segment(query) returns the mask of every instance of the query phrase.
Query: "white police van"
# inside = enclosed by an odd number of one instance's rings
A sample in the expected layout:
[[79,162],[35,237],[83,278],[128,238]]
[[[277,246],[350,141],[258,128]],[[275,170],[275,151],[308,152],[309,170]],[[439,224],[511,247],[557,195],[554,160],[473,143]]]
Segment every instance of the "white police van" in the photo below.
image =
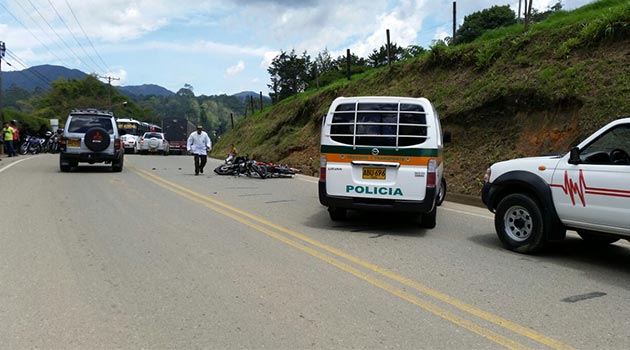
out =
[[363,97],[340,97],[334,100],[322,123],[319,192],[320,204],[327,206],[332,220],[344,220],[348,209],[380,211],[394,211],[419,213],[422,227],[433,228],[436,224],[438,188],[443,176],[443,138],[438,114],[430,101],[425,98],[369,96]]

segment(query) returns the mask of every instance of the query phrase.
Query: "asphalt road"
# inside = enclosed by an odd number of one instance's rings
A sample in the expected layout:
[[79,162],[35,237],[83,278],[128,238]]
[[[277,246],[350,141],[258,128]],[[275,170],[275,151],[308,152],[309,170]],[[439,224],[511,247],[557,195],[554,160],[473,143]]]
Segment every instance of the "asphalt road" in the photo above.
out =
[[222,349],[501,349],[627,349],[630,342],[630,251],[627,242],[596,249],[585,244],[574,234],[542,256],[526,256],[504,250],[495,235],[490,211],[447,201],[438,211],[438,226],[432,230],[419,229],[409,218],[401,215],[352,213],[345,223],[333,223],[317,198],[317,179],[302,176],[286,179],[260,179],[213,175],[212,170],[219,162],[211,159],[203,176],[193,176],[191,156],[127,156],[123,173],[113,173],[100,165],[83,166],[73,173],[60,173],[56,155],[37,155],[0,163],[0,349],[93,349],[186,349],[191,348]]

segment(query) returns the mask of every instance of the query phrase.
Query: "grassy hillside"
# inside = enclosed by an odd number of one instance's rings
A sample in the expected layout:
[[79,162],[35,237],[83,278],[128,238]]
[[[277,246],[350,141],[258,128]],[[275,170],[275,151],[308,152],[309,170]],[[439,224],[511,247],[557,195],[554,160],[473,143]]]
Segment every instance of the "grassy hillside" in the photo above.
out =
[[445,147],[445,170],[450,192],[479,195],[485,168],[492,162],[516,157],[566,151],[584,137],[611,120],[630,115],[630,3],[626,0],[602,0],[574,11],[556,13],[545,22],[534,25],[527,31],[519,25],[490,32],[471,44],[450,47],[439,43],[430,48],[422,57],[341,81],[317,91],[309,91],[281,102],[241,122],[220,140],[213,151],[213,155],[222,157],[231,143],[235,143],[242,154],[254,155],[257,159],[287,163],[303,169],[307,174],[317,174],[319,167],[319,136],[321,120],[333,99],[339,96],[388,95],[416,97],[423,96],[434,102],[442,121],[443,129],[453,132],[453,142]]

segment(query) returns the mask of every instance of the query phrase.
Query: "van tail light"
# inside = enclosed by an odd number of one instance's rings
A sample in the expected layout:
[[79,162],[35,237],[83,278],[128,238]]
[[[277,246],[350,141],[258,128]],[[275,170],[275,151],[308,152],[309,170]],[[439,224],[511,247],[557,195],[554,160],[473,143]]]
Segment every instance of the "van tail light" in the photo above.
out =
[[114,144],[114,146],[115,150],[119,150],[121,147],[121,140],[117,138],[116,137]]
[[430,159],[427,166],[427,187],[436,187],[437,177],[437,160],[435,159]]
[[67,138],[62,136],[60,139],[59,144],[60,150],[62,151],[66,151],[67,149]]
[[325,155],[321,155],[320,160],[320,181],[325,181],[326,179],[326,172],[327,160]]

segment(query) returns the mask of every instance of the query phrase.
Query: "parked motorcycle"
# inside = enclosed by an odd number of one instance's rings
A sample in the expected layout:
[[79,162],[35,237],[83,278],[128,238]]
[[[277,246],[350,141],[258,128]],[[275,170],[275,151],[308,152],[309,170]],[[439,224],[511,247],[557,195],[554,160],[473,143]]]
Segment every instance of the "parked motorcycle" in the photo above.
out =
[[42,150],[42,143],[44,140],[34,136],[27,136],[25,140],[21,146],[20,145],[19,153],[23,155],[28,154],[26,153],[36,154],[40,153]]

